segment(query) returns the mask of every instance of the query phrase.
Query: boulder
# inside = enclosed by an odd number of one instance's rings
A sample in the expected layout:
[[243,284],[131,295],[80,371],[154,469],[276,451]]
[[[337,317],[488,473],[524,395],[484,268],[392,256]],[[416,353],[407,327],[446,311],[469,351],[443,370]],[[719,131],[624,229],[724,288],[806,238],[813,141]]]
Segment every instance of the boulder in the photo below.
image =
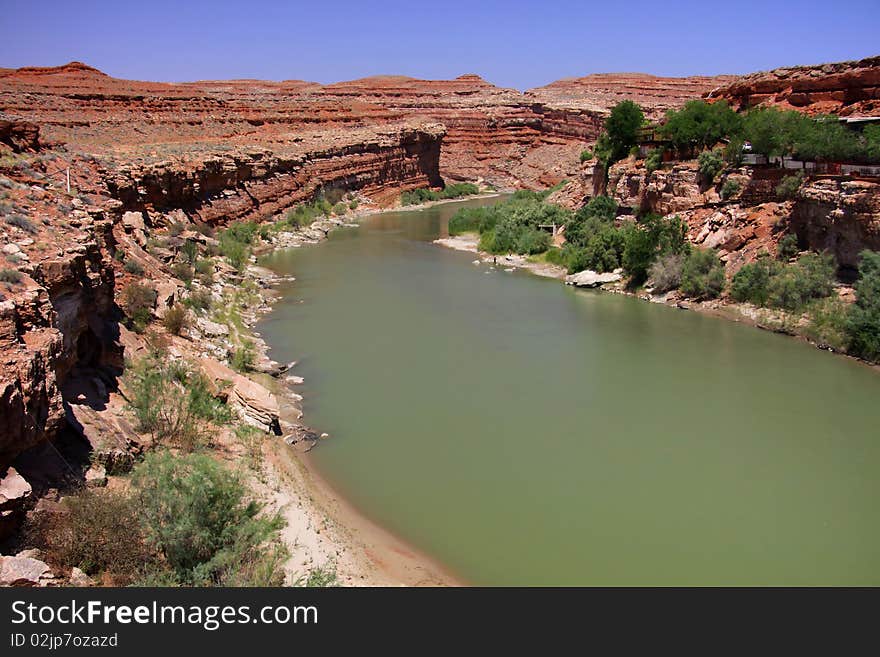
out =
[[26,505],[32,495],[32,489],[29,483],[13,468],[9,467],[0,481],[0,541],[12,534],[19,525],[24,516]]
[[234,371],[222,363],[210,358],[201,358],[200,364],[212,387],[215,396],[226,399],[228,403],[237,409],[243,421],[266,432],[281,436],[280,423],[280,409],[276,396],[261,385]]
[[195,323],[197,329],[204,335],[210,337],[220,337],[229,335],[229,330],[227,326],[204,318],[198,318]]
[[69,579],[69,585],[75,587],[89,587],[95,585],[95,581],[87,575],[80,569],[76,567],[73,567]]
[[619,272],[598,273],[590,270],[585,270],[566,277],[566,284],[578,287],[595,288],[607,283],[620,281],[622,277]]
[[0,586],[37,587],[43,587],[52,584],[56,579],[48,565],[44,562],[30,557],[16,556],[0,556]]
[[101,463],[95,463],[85,472],[85,482],[88,487],[103,487],[108,484],[106,468]]

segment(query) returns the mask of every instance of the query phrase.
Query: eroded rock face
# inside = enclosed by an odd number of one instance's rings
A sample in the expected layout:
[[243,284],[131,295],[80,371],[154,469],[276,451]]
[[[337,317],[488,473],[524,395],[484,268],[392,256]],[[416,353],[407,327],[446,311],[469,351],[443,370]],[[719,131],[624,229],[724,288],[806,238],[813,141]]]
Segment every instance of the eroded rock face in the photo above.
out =
[[880,250],[880,183],[864,181],[844,181],[832,179],[819,179],[807,183],[800,189],[791,214],[791,224],[802,245],[819,251],[826,250],[834,254],[841,266],[854,269],[858,267],[858,255],[863,249]]
[[204,357],[200,362],[201,368],[211,384],[215,395],[224,399],[236,409],[245,422],[268,433],[280,435],[280,410],[277,398],[268,390],[259,384],[241,375],[218,361]]
[[863,60],[776,69],[744,76],[707,94],[710,98],[726,98],[734,107],[773,106],[815,114],[833,113],[842,116],[880,116],[880,57],[870,57]]

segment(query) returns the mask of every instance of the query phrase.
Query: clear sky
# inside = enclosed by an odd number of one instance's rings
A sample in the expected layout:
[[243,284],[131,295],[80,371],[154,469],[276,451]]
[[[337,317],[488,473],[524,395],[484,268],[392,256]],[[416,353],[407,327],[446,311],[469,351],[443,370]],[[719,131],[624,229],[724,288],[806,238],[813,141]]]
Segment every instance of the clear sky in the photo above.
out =
[[729,0],[649,0],[579,0],[434,1],[330,0],[291,1],[247,0],[113,0],[0,0],[0,66],[55,65],[78,59],[116,77],[168,81],[241,78],[304,79],[326,83],[377,74],[400,74],[436,80],[473,72],[498,85],[526,89],[566,77],[599,72],[639,71],[662,75],[744,73],[781,66],[845,60],[880,54],[880,0]]

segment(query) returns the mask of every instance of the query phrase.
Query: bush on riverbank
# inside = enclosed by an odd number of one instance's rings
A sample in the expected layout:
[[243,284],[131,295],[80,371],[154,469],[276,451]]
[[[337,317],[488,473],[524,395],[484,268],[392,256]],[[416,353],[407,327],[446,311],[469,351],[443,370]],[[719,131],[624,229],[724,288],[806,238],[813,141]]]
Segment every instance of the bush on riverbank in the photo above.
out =
[[833,257],[827,254],[805,254],[795,263],[782,263],[765,257],[743,266],[732,279],[731,296],[736,300],[791,311],[803,310],[811,301],[829,296],[833,290],[836,269]]
[[685,295],[697,299],[706,299],[717,298],[724,289],[725,281],[724,267],[713,249],[692,249],[685,258],[682,266],[680,288]]
[[252,244],[259,232],[259,225],[254,222],[236,222],[220,232],[218,237],[220,252],[236,270],[242,271],[250,258]]
[[446,200],[479,194],[479,188],[476,184],[470,183],[456,183],[445,186],[441,191],[436,191],[426,188],[412,190],[401,193],[401,205],[415,205],[430,201]]
[[106,575],[115,585],[202,586],[278,586],[283,583],[286,552],[279,542],[279,533],[284,521],[275,514],[264,514],[260,505],[250,499],[242,478],[204,454],[177,455],[163,451],[148,455],[132,472],[130,488],[97,491],[87,488],[64,498],[61,513],[37,513],[29,523],[26,533],[29,543],[43,550],[50,562],[65,569],[78,567],[91,576]]
[[880,361],[880,252],[863,251],[861,255],[859,279],[856,284],[856,301],[850,310],[845,327],[850,343],[850,352],[872,362]]

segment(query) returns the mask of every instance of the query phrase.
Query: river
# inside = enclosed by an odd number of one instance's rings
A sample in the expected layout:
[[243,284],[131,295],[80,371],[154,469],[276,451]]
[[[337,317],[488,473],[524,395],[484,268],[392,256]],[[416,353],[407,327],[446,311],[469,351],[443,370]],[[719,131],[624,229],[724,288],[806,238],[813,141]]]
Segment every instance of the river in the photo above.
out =
[[371,216],[359,228],[338,230],[324,244],[272,253],[260,263],[297,279],[280,287],[284,297],[258,328],[278,361],[297,360],[307,422],[332,436],[312,452],[321,474],[369,517],[437,559],[468,582],[483,585],[880,585],[880,428],[880,375],[857,362],[822,352],[802,342],[746,326],[623,296],[571,289],[555,280],[473,264],[474,256],[432,245],[457,207],[495,202],[483,199]]

